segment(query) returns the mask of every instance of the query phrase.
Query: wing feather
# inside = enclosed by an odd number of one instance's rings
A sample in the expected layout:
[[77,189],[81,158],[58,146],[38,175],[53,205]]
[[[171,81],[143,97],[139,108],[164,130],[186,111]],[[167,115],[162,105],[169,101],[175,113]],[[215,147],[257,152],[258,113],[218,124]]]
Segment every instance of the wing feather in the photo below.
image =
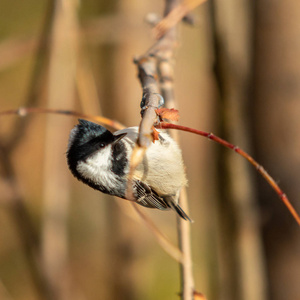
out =
[[137,203],[143,206],[150,208],[156,208],[162,210],[166,210],[170,208],[168,204],[165,202],[163,198],[158,196],[156,192],[148,185],[139,180],[135,180],[133,184],[133,190],[137,199]]

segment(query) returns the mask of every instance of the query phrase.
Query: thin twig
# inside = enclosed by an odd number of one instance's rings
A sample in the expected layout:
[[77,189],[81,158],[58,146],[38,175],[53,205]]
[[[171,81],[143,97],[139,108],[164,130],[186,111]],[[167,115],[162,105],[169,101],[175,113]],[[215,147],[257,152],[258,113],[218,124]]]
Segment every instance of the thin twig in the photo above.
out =
[[[160,56],[158,56],[158,71],[162,96],[165,100],[165,106],[170,109],[176,107],[176,104],[174,92],[174,51],[177,44],[177,32],[175,27],[171,27],[167,33],[168,37],[169,43],[165,44],[163,53],[160,52]],[[184,220],[177,216],[177,226],[178,246],[183,254],[183,260],[180,265],[181,287],[181,296],[183,300],[193,299],[194,286],[194,282],[192,266],[191,240],[190,230],[191,232],[191,223]],[[189,208],[186,190],[184,186],[180,194],[179,203],[185,212],[189,213]],[[163,20],[167,19],[172,13],[175,10],[179,7],[176,2],[174,2],[168,4],[173,6],[166,6],[165,14],[167,15]],[[179,144],[179,136],[177,131],[173,131],[169,133]]]
[[82,118],[101,123],[105,125],[113,128],[117,130],[124,129],[122,128],[126,127],[117,121],[111,119],[100,116],[85,114],[70,110],[56,109],[45,108],[35,107],[21,107],[17,109],[13,109],[0,112],[0,116],[13,115],[18,115],[22,117],[24,117],[30,114],[38,114],[42,113],[49,114],[58,114],[68,116],[72,116]]
[[160,21],[153,29],[154,34],[157,38],[161,38],[166,32],[172,28],[179,22],[192,10],[207,0],[184,0],[177,6],[169,12],[167,16]]
[[[177,217],[178,229],[178,241],[179,247],[183,254],[183,261],[180,266],[181,272],[180,271],[181,277],[181,287],[182,299],[185,300],[189,299],[193,299],[194,293],[194,284],[193,269],[192,260],[191,237],[191,223],[181,219],[181,218]],[[180,195],[179,202],[182,208],[188,213],[188,202],[186,188],[184,187],[181,191]]]
[[288,209],[300,227],[300,217],[292,205],[284,192],[280,188],[276,182],[261,165],[257,162],[248,154],[237,146],[236,146],[221,138],[211,133],[179,125],[168,123],[162,122],[155,127],[165,129],[175,129],[183,131],[189,132],[203,136],[216,142],[234,151],[245,158],[248,162],[249,161],[271,186]]
[[[153,139],[151,134],[153,124],[157,121],[156,109],[163,103],[159,103],[158,93],[161,92],[166,101],[167,106],[174,105],[173,76],[173,61],[174,51],[177,46],[177,34],[175,26],[180,19],[176,19],[169,28],[160,35],[158,41],[147,51],[145,55],[135,61],[138,66],[139,76],[143,89],[143,96],[141,104],[142,110],[142,120],[140,125],[139,140],[140,147],[147,147]],[[179,220],[178,226],[179,246],[183,254],[183,261],[181,266],[182,300],[193,300],[194,284],[192,269],[190,241],[190,223]],[[180,2],[177,0],[166,0],[164,15],[166,17],[158,24],[171,23],[164,19],[173,14],[172,12],[178,10]],[[187,200],[185,196],[180,200],[180,205],[182,205],[183,209],[188,210]],[[181,18],[189,11],[186,10]],[[185,3],[191,2],[187,0]],[[182,11],[181,7],[178,11]],[[157,80],[160,84],[159,88]]]

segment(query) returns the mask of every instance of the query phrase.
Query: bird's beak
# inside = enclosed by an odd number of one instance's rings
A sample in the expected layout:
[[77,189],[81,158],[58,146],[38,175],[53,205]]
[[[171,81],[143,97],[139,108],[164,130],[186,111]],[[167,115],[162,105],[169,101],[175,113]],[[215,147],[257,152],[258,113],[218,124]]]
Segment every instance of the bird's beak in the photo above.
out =
[[123,133],[115,136],[115,141],[114,139],[113,144],[117,143],[119,141],[127,135],[127,133]]

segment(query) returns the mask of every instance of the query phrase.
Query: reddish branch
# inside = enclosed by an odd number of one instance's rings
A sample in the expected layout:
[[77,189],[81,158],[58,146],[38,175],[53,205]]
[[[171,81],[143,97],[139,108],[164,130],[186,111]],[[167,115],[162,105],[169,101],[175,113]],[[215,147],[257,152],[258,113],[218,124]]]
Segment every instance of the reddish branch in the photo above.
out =
[[206,137],[230,149],[231,149],[237,153],[242,156],[251,163],[264,178],[270,185],[275,191],[288,209],[300,227],[300,217],[288,199],[286,195],[280,188],[273,178],[269,175],[265,169],[248,154],[237,146],[234,145],[225,140],[221,139],[220,137],[216,136],[212,133],[210,133],[179,125],[172,124],[163,122],[159,123],[161,124],[156,125],[156,128],[167,129],[175,129],[192,133]]

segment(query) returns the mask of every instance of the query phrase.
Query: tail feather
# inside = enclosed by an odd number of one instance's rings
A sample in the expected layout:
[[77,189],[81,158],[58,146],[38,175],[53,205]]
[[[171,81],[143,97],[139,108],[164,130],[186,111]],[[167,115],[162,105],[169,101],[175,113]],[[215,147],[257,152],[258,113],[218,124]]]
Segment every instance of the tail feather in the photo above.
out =
[[180,206],[179,204],[176,204],[172,201],[168,201],[168,205],[174,210],[176,211],[179,216],[185,220],[187,220],[191,222],[192,224],[193,222],[192,218],[191,220],[190,218],[184,211]]

